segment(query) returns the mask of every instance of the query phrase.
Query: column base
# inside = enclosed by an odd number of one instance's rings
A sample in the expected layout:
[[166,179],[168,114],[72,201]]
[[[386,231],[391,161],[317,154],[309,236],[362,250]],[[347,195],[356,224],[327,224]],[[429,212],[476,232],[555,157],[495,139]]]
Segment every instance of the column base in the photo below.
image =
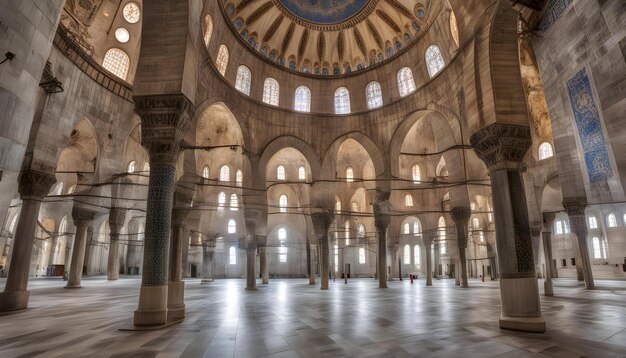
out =
[[254,287],[250,287],[246,286],[245,289],[245,290],[249,290],[252,291],[257,290],[257,288],[255,285]]
[[546,330],[546,322],[543,316],[537,317],[512,317],[500,316],[499,321],[499,325],[501,329],[505,329],[518,331],[540,333],[544,333]]
[[211,278],[209,278],[207,279],[203,278],[200,283],[203,284],[214,282],[215,281]]
[[70,283],[69,280],[65,287],[63,288],[70,289],[75,289],[82,288],[81,283]]
[[167,317],[168,321],[176,321],[183,320],[185,317],[184,289],[184,282],[180,281],[181,282],[168,282],[168,298]]
[[30,291],[6,291],[0,293],[0,312],[10,312],[19,311],[27,309],[29,299]]
[[262,279],[262,284],[265,285],[269,284],[269,280],[265,278]]
[[134,313],[134,318],[133,322],[134,326],[163,326],[168,324],[167,315],[168,309],[167,311],[168,285],[163,285],[161,286],[141,286],[138,309]]

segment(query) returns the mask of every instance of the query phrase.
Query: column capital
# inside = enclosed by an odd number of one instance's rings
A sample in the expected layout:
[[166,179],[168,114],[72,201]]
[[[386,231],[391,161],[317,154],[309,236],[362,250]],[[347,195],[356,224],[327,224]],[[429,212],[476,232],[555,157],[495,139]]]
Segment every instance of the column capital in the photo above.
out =
[[135,110],[140,117],[142,122],[142,143],[148,150],[151,165],[165,164],[174,165],[180,152],[182,139],[190,123],[195,109],[193,104],[184,94],[170,94],[168,95],[160,95],[138,96],[133,97],[135,104]]
[[120,233],[119,232],[124,225],[126,217],[127,209],[123,208],[114,207],[109,209],[109,225],[111,230],[111,234],[115,235]]
[[552,232],[553,225],[554,219],[555,221],[556,214],[552,212],[545,212],[547,213],[543,213],[543,225],[544,231],[548,232]]
[[437,232],[435,231],[431,231],[429,232],[423,232],[422,235],[422,240],[424,244],[424,245],[428,246],[432,244],[434,240],[434,239],[437,235]]
[[56,181],[55,175],[39,171],[28,169],[20,171],[18,183],[18,191],[22,199],[26,199],[43,200],[48,194],[52,186]]
[[392,204],[387,200],[379,201],[374,204],[374,211],[375,225],[377,229],[382,230],[386,230],[389,224],[391,215],[390,216]]
[[535,224],[530,226],[531,232],[531,237],[540,237],[541,235],[542,229],[542,225],[540,224]]
[[458,206],[451,209],[451,216],[453,220],[456,224],[461,223],[465,226],[469,220],[471,216],[471,211],[470,207],[460,206]]
[[311,214],[311,217],[314,227],[315,234],[319,237],[327,234],[328,230],[334,219],[334,216],[329,212],[325,210],[321,210]]
[[471,136],[470,141],[477,155],[487,166],[490,172],[501,170],[510,170],[525,171],[525,166],[523,160],[526,153],[532,144],[532,140],[529,126],[521,125],[498,123],[494,123],[480,129]]
[[172,210],[172,214],[171,223],[172,228],[184,226],[188,215],[189,215],[189,209],[187,208],[176,208]]
[[76,226],[89,226],[92,221],[96,218],[96,212],[88,208],[78,206],[74,205],[72,209],[72,217],[74,222]]
[[568,214],[568,216],[577,215],[585,215],[585,210],[587,206],[587,202],[586,198],[569,198],[564,200],[562,204],[565,210]]

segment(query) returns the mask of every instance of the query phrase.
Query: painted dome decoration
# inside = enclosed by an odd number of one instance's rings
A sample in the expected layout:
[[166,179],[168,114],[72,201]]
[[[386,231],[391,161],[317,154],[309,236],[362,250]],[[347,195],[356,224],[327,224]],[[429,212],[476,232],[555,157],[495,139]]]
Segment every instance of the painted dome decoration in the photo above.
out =
[[238,33],[242,42],[268,61],[289,70],[317,76],[344,75],[365,70],[369,67],[392,58],[414,43],[429,26],[430,14],[441,7],[431,0],[221,0],[223,12],[232,25],[232,29]]

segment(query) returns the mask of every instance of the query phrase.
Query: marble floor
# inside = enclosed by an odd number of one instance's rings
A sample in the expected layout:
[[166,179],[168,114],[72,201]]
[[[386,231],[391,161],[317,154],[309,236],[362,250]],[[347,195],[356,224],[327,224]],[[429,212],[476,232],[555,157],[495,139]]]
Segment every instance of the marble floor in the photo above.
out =
[[272,280],[269,285],[259,285],[258,291],[244,291],[244,280],[219,280],[210,284],[200,284],[199,280],[186,280],[187,319],[182,323],[159,331],[127,332],[117,329],[129,323],[137,303],[139,278],[127,278],[111,283],[102,278],[83,279],[84,289],[64,290],[62,280],[32,279],[30,310],[0,317],[0,357],[351,357],[614,357],[626,357],[626,281],[597,281],[598,290],[588,291],[574,280],[555,280],[556,297],[542,297],[542,307],[549,326],[547,334],[531,334],[500,330],[497,324],[500,309],[498,282],[471,281],[469,290],[455,287],[453,279],[436,281],[428,289],[422,279],[411,285],[408,280],[391,282],[387,290],[378,289],[374,279],[351,280],[347,286],[341,281],[331,282],[330,291],[320,291],[318,286],[309,286],[306,280]]

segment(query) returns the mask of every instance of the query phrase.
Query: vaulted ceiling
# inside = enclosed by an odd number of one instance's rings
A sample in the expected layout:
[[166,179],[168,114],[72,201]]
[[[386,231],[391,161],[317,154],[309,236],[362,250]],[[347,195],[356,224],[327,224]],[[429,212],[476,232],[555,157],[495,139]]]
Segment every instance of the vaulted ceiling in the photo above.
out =
[[296,71],[320,75],[336,75],[362,70],[373,64],[385,61],[393,57],[420,37],[428,25],[436,1],[428,0],[222,0],[223,9],[241,40],[268,60]]

